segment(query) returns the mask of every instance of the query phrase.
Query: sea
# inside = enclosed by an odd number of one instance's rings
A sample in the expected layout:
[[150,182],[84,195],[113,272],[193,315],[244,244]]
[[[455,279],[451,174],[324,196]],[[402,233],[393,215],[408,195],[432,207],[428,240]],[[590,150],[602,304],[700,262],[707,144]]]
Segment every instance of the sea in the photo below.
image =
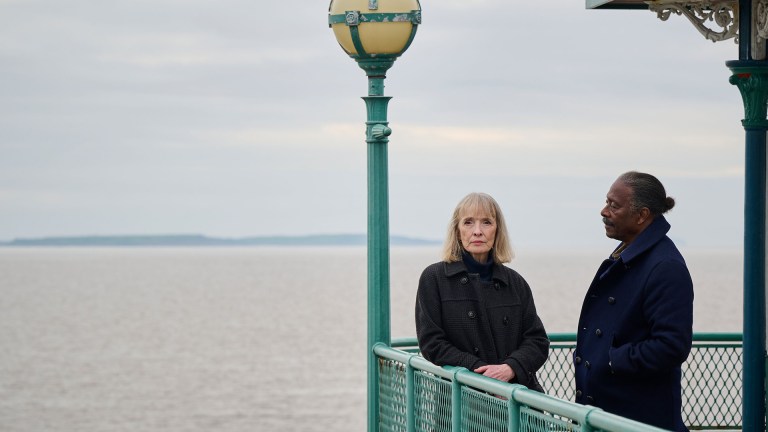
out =
[[[366,429],[366,248],[350,247],[51,248],[0,248],[0,432],[218,432],[325,431],[358,432]],[[511,264],[531,285],[539,314],[549,332],[574,332],[583,295],[597,268],[611,250],[516,250],[517,257]],[[741,332],[743,255],[740,250],[683,250],[695,284],[695,332]],[[439,260],[439,246],[392,247],[390,262],[392,337],[414,337],[414,299],[422,268]]]

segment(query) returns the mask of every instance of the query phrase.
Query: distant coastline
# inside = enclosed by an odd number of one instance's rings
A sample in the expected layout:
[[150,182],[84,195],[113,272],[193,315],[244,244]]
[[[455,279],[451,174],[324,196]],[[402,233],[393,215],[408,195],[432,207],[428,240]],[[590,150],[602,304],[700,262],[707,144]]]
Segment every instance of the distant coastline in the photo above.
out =
[[[0,242],[0,247],[34,247],[38,246],[55,247],[135,247],[163,246],[182,247],[223,246],[354,246],[367,244],[367,236],[362,234],[311,235],[301,236],[269,236],[234,238],[222,238],[212,237],[196,234],[180,234],[176,235],[122,235],[19,238],[4,242]],[[399,236],[390,236],[390,245],[406,245],[411,246],[440,244],[440,241]]]

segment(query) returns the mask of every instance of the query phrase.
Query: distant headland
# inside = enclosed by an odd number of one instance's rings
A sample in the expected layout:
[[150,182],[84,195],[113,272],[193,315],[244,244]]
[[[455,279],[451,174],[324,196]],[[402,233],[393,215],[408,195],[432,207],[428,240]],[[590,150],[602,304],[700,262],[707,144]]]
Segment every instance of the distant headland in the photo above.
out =
[[[167,246],[176,247],[233,246],[358,246],[367,244],[367,236],[362,234],[309,235],[301,236],[264,236],[258,237],[224,238],[211,237],[197,234],[179,234],[175,235],[122,235],[19,238],[5,242],[0,241],[0,247],[34,247],[38,246],[51,247],[124,247],[128,246],[141,247]],[[399,236],[390,236],[390,245],[403,245],[412,246],[440,244],[440,241]]]

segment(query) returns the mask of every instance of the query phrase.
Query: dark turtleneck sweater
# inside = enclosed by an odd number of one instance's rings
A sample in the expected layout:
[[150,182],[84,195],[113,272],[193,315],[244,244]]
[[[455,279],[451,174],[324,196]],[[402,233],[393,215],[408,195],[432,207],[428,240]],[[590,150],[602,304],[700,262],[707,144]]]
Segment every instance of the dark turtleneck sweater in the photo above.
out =
[[491,281],[492,279],[493,264],[494,264],[492,253],[489,253],[488,258],[486,263],[479,263],[466,251],[462,251],[462,259],[467,268],[468,273],[471,275],[477,275],[480,280],[485,281]]

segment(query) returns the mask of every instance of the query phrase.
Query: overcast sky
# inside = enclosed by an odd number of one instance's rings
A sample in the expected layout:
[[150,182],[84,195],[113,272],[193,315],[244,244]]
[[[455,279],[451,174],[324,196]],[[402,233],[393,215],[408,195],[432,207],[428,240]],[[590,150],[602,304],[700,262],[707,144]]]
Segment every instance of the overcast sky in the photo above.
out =
[[[364,139],[366,76],[342,51],[327,25],[327,1],[159,0],[105,1],[0,0],[0,240],[48,236],[193,233],[224,237],[352,233],[366,231],[366,151]],[[422,0],[423,21],[413,44],[388,73],[385,94],[393,97],[389,107],[390,230],[393,234],[442,240],[450,212],[461,197],[472,191],[490,192],[504,208],[515,247],[609,245],[598,214],[610,185],[618,174],[633,169],[657,174],[679,205],[669,214],[673,239],[690,247],[738,246],[742,243],[744,151],[743,110],[738,88],[729,84],[726,62],[739,56],[733,40],[715,43],[705,40],[684,17],[674,16],[664,23],[649,11],[586,11],[583,0],[512,1],[506,0]]]

